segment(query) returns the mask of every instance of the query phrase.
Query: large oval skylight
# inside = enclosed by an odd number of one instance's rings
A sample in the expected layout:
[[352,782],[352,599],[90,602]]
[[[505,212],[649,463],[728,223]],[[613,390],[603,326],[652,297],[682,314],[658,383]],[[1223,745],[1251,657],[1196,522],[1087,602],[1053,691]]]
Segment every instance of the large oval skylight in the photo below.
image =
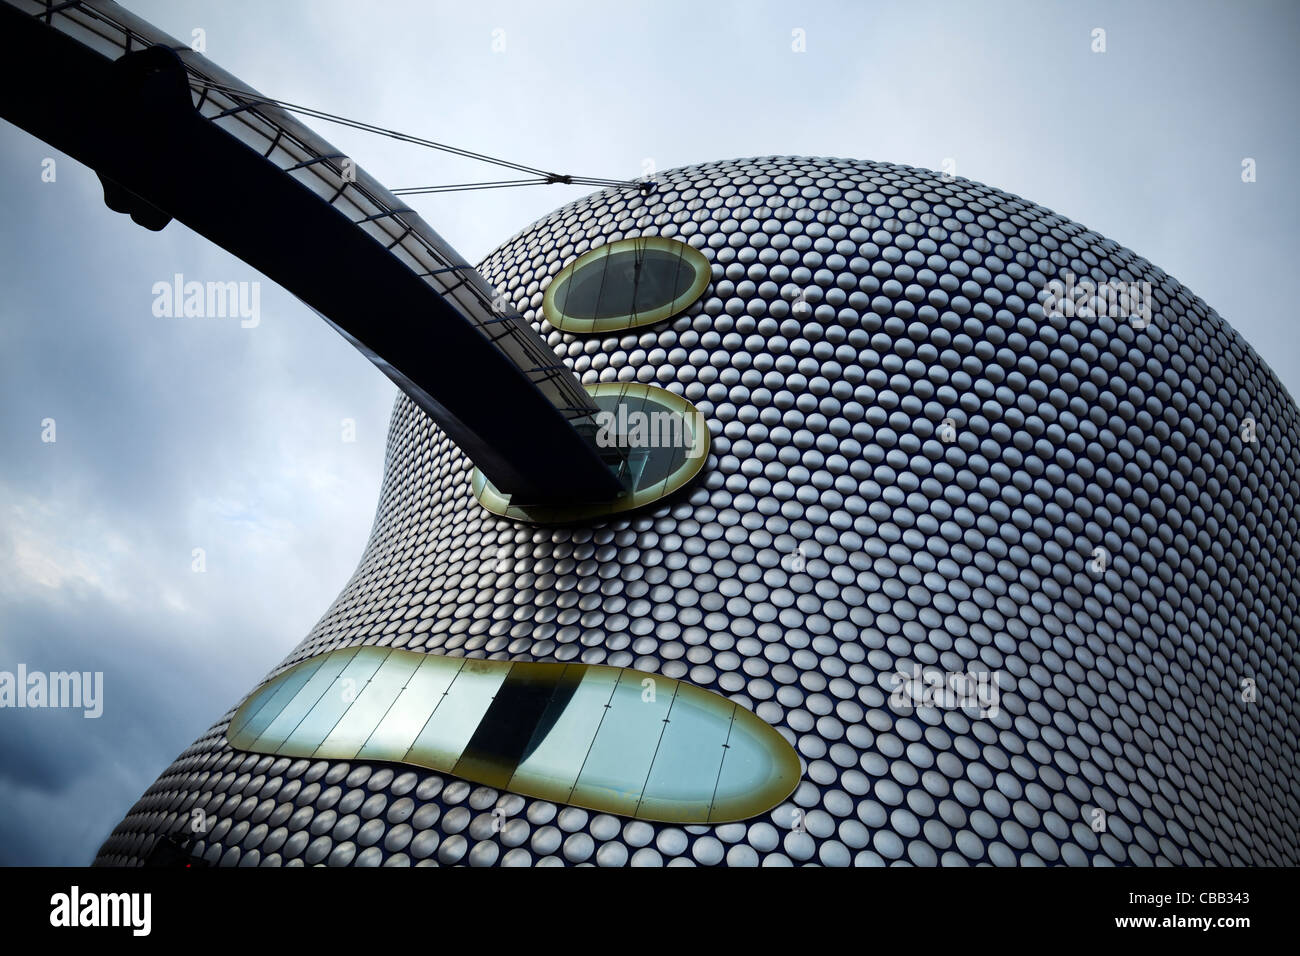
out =
[[297,664],[260,686],[239,708],[226,730],[231,745],[242,750],[298,758],[393,761],[450,773],[472,782],[554,802],[654,821],[699,824],[739,821],[773,809],[793,791],[802,773],[798,756],[783,736],[748,710],[719,695],[681,681],[624,668],[573,663],[517,662],[457,658],[365,645],[331,651]]
[[555,328],[572,333],[606,333],[655,323],[683,311],[702,294],[712,277],[708,260],[697,250],[677,240],[654,236],[616,240],[584,254],[560,272],[544,293],[543,315]]

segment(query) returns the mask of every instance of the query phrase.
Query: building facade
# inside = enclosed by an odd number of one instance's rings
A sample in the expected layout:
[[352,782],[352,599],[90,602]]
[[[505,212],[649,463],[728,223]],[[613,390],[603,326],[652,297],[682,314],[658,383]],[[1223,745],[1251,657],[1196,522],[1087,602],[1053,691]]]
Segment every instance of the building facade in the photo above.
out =
[[[678,824],[549,801],[402,762],[281,756],[231,746],[233,708],[163,773],[101,847],[98,864],[142,864],[167,835],[214,865],[279,865],[1300,864],[1297,674],[1300,530],[1300,413],[1263,360],[1203,301],[1138,255],[1046,209],[988,186],[909,167],[850,160],[764,157],[662,172],[649,195],[611,188],[565,206],[508,240],[479,267],[584,383],[644,383],[686,398],[708,423],[708,459],[698,477],[672,496],[635,513],[540,525],[490,512],[475,495],[472,463],[403,395],[394,408],[376,522],[360,565],[331,608],[270,675],[333,650],[370,645],[459,658],[576,663],[626,668],[688,683],[739,704],[782,735],[800,758],[798,787],[776,806],[742,822]],[[619,240],[650,235],[686,244],[707,260],[708,286],[668,318],[613,331],[563,332],[547,317],[546,290],[580,256]]]

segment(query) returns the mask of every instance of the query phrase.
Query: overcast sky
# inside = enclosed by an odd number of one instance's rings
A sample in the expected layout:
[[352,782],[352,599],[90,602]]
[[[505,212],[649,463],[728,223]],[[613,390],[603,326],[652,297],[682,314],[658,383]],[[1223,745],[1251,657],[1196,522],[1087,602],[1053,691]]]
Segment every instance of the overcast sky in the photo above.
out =
[[[729,3],[620,0],[619,4],[130,0],[124,5],[182,40],[204,29],[208,57],[266,94],[560,172],[619,177],[715,159],[776,153],[852,157],[938,168],[951,157],[957,173],[1039,202],[1137,251],[1199,294],[1246,337],[1294,394],[1300,394],[1300,350],[1291,300],[1277,300],[1276,280],[1297,268],[1297,45],[1300,10],[1294,3]],[[104,716],[94,721],[66,711],[0,710],[0,863],[88,863],[111,827],[170,762],[303,638],[354,570],[373,518],[394,387],[297,300],[264,281],[256,329],[235,320],[155,317],[152,286],[177,274],[201,281],[256,281],[253,270],[176,223],[154,234],[107,210],[94,174],[7,123],[0,125],[0,669],[104,671]],[[412,203],[471,262],[582,189],[552,187],[419,198]],[[497,170],[316,122],[315,128],[391,188],[500,177]],[[1241,162],[1256,160],[1257,182],[1242,183]],[[44,158],[56,159],[56,182],[41,181]],[[1106,53],[1091,52],[1096,27],[1106,30]],[[54,418],[56,442],[42,442],[42,420]],[[342,419],[356,421],[356,441],[343,441]],[[206,572],[193,571],[193,549],[205,549]],[[806,53],[792,50],[793,30],[804,30]]]

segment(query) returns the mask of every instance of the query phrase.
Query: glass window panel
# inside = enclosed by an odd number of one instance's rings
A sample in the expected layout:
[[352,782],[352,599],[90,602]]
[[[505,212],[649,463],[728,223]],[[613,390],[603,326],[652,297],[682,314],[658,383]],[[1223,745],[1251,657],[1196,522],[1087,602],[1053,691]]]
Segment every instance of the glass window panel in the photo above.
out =
[[[321,664],[321,658],[314,658],[296,665],[285,672],[259,686],[240,707],[230,722],[227,733],[230,740],[237,746],[246,746],[256,739],[258,733],[242,734],[250,721],[270,703],[280,689],[282,681],[300,670],[306,670],[306,679]],[[244,743],[234,743],[237,739],[246,741]]]
[[416,670],[412,673],[405,687],[378,727],[358,753],[358,758],[399,761],[404,759],[464,663],[464,659],[450,658],[434,655],[423,655]]
[[695,272],[682,256],[667,250],[631,248],[617,250],[602,256],[570,274],[556,296],[563,314],[579,319],[603,319],[628,316],[662,307],[688,292],[695,279]]
[[338,676],[356,654],[357,649],[350,648],[321,656],[319,666],[295,696],[278,713],[258,738],[252,749],[274,752],[283,744],[330,687]]
[[589,667],[574,693],[547,733],[531,744],[531,752],[519,766],[509,784],[510,789],[555,802],[567,802],[584,763],[618,682],[621,670],[605,667]]
[[673,821],[707,819],[722,764],[735,706],[732,702],[687,684],[679,684],[636,816],[644,818]]
[[290,668],[258,689],[233,717],[226,736],[240,749],[290,756],[390,760],[450,772],[473,782],[547,800],[648,819],[686,823],[718,823],[749,818],[771,809],[791,794],[802,772],[797,754],[778,732],[748,711],[721,696],[681,682],[658,677],[653,700],[644,685],[653,675],[623,668],[540,662],[477,661],[374,647],[332,651]]
[[[676,688],[676,681],[653,678],[635,671],[623,671],[569,802],[633,816],[642,793]],[[655,679],[654,699],[644,699],[642,680]]]
[[390,651],[388,648],[361,647],[289,736],[277,752],[287,756],[311,756],[338,722],[367,681]]
[[801,774],[799,759],[790,745],[771,727],[745,708],[737,706],[735,711],[709,822],[722,822],[745,819],[774,806],[793,791]]
[[237,736],[247,746],[257,739],[264,730],[307,682],[319,665],[314,665],[310,662],[304,662],[303,666],[296,666],[270,683],[274,691],[259,710],[246,721]]
[[[515,769],[527,754],[534,737],[546,722],[549,712],[558,714],[576,689],[584,669],[583,665],[543,662],[532,662],[512,667],[453,770],[453,774],[496,788],[505,788]],[[552,711],[553,701],[558,710]]]
[[405,759],[423,766],[449,770],[456,764],[509,670],[501,662],[466,660]]
[[711,266],[701,252],[678,240],[662,237],[640,237],[615,241],[580,256],[562,270],[546,290],[542,309],[550,322],[563,331],[578,333],[606,332],[653,323],[680,312],[701,295],[711,279]]
[[399,655],[390,654],[375,672],[317,751],[317,756],[326,756],[344,759],[353,759],[391,707],[420,661],[405,654]]

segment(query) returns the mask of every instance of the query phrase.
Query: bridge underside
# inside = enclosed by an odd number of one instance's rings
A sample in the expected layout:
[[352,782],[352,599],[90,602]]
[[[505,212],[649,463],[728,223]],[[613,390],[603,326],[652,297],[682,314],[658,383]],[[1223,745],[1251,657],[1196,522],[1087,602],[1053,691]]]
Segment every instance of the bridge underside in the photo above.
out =
[[[309,140],[324,154],[330,147],[275,109],[244,103],[235,110],[256,111],[258,122],[279,130],[265,155],[194,106],[192,54],[163,35],[143,49],[135,27],[123,31],[128,50],[135,33],[136,49],[115,60],[9,4],[0,4],[0,115],[95,170],[104,182],[106,203],[150,228],[160,228],[173,217],[235,255],[303,300],[399,385],[498,486],[523,502],[607,501],[622,492],[621,483],[594,445],[593,405],[567,368],[517,314],[496,312],[486,283],[414,214],[363,173],[351,188],[362,198],[339,202],[351,184],[345,177],[332,197],[294,173],[304,166],[334,170],[345,157],[320,155],[287,168],[268,158],[287,143]],[[450,263],[440,268],[414,269],[404,246],[413,236]],[[107,7],[128,18],[115,4],[87,5],[88,14]],[[351,219],[341,206],[364,214]]]

